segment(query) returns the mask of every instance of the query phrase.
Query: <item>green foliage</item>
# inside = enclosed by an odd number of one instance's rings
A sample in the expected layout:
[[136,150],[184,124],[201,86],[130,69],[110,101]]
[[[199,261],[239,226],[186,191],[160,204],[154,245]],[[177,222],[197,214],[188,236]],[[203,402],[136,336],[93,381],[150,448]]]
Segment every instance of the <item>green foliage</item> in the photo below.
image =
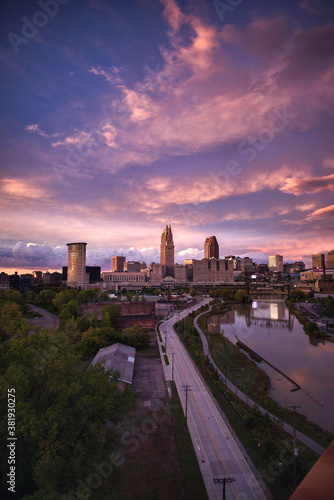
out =
[[98,323],[97,314],[95,310],[93,311],[92,311],[89,317],[89,326],[94,327],[94,328],[98,326]]
[[126,291],[126,297],[128,301],[131,301],[132,299],[132,295],[131,291],[127,290],[129,291]]
[[229,289],[219,288],[215,288],[217,289],[213,289],[209,290],[209,296],[213,298],[222,298],[225,300],[234,300],[234,291]]
[[234,295],[234,299],[238,302],[244,303],[248,303],[252,301],[252,300],[249,294],[245,290],[241,289],[239,289]]
[[[78,368],[80,359],[74,352],[66,336],[60,333],[56,334],[47,330],[38,330],[35,334],[6,343],[0,349],[0,411],[5,416],[7,403],[7,388],[15,387],[16,405],[16,433],[20,452],[17,457],[30,467],[20,467],[20,480],[23,484],[17,490],[18,499],[30,490],[26,487],[31,484],[30,493],[38,490],[37,498],[53,499],[52,493],[72,493],[76,486],[76,478],[85,479],[92,470],[92,462],[101,463],[115,450],[116,435],[114,427],[132,407],[133,398],[129,391],[121,392],[111,372],[105,372],[101,366],[91,367],[83,373]],[[3,447],[0,454],[2,484],[6,484],[7,464],[7,450]],[[8,433],[6,420],[0,420],[0,438],[4,443]]]
[[4,292],[0,293],[0,308],[6,302],[14,302],[20,305],[23,303],[23,297],[18,290],[5,290]]
[[291,300],[294,302],[301,302],[306,300],[306,293],[300,290],[293,290],[290,296]]
[[[66,305],[71,301],[76,299],[78,292],[74,289],[65,289],[57,294],[54,298],[53,303],[53,305],[57,312],[59,313],[63,308]],[[42,291],[40,295],[43,293]]]
[[79,351],[81,352],[84,357],[93,357],[98,351],[100,349],[116,342],[120,341],[121,337],[116,331],[116,330],[110,327],[108,328],[96,328],[90,327],[87,331],[83,332],[81,340],[78,344]]
[[115,328],[118,326],[121,315],[122,310],[120,305],[110,304],[112,305],[105,306],[102,310],[101,326],[104,327],[110,327]]
[[22,306],[15,302],[7,301],[2,303],[2,306],[0,312],[0,339],[2,340],[9,336],[17,335],[18,336],[26,336],[31,328],[29,323],[26,319],[22,318]]
[[329,316],[333,316],[334,314],[334,297],[330,296],[327,296],[329,297],[319,299],[319,301],[324,308]]
[[138,326],[131,327],[123,330],[121,342],[136,348],[144,348],[150,346],[150,337],[148,332],[141,327],[137,325]]
[[53,291],[48,289],[44,289],[46,290],[42,290],[36,297],[35,300],[35,304],[39,306],[52,312],[56,312],[56,309],[54,304],[53,303],[54,299],[55,299],[57,294]]
[[59,328],[63,331],[65,327],[68,320],[70,320],[72,316],[69,310],[66,306],[64,306],[58,316],[59,322]]

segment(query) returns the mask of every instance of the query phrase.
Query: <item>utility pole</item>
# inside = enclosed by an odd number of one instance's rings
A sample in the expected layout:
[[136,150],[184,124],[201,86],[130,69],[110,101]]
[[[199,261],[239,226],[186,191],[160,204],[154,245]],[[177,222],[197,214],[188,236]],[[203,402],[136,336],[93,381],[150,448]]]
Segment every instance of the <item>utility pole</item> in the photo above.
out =
[[291,405],[287,407],[293,409],[293,446],[294,466],[294,490],[296,490],[296,459],[298,452],[298,451],[296,447],[296,437],[295,420],[295,416],[296,408],[301,408],[301,406],[295,405]]
[[213,482],[216,484],[223,484],[223,500],[225,500],[225,487],[226,483],[230,483],[235,482],[235,478],[229,477],[227,478],[213,478]]
[[169,353],[172,355],[172,381],[174,381],[174,356],[176,353],[174,352]]
[[185,427],[187,427],[187,409],[188,403],[187,405],[188,399],[188,391],[193,389],[192,388],[192,387],[188,385],[184,386],[181,386],[183,391],[185,391],[186,397],[186,401],[185,418]]

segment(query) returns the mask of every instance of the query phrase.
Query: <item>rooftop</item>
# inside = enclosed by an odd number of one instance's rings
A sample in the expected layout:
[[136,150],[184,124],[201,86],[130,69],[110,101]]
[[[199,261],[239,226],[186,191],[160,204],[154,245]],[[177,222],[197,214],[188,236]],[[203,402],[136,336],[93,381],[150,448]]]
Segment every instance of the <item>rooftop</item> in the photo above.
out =
[[126,383],[132,384],[134,367],[136,349],[133,347],[118,343],[100,349],[93,360],[91,364],[101,363],[106,370],[112,369],[120,372],[120,376],[119,380]]

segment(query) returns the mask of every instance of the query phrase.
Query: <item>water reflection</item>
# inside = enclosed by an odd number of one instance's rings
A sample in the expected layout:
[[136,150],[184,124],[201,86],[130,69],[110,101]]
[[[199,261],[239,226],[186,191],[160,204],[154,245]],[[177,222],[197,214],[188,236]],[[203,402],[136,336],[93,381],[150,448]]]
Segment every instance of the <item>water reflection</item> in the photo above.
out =
[[[284,300],[267,300],[255,301],[251,304],[238,304],[225,314],[213,315],[207,319],[208,331],[212,333],[223,333],[226,337],[235,342],[236,336],[252,349],[302,386],[304,390],[291,393],[292,385],[268,366],[262,363],[260,365],[271,378],[271,396],[283,406],[294,404],[302,406],[301,412],[305,414],[323,428],[334,431],[334,379],[333,374],[334,344],[306,335],[301,324],[289,311],[285,304]],[[326,404],[321,408],[305,395],[306,390],[310,392],[315,399]]]

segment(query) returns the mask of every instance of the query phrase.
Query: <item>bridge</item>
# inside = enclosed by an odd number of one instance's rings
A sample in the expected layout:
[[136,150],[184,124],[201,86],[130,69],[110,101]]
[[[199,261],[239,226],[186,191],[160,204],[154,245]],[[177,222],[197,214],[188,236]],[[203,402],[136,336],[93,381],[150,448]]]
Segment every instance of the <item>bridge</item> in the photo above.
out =
[[272,327],[277,326],[287,327],[291,331],[293,327],[294,317],[295,316],[289,314],[289,319],[276,319],[268,318],[256,317],[249,315],[246,316],[246,323],[248,327],[252,325],[252,324],[262,326]]

